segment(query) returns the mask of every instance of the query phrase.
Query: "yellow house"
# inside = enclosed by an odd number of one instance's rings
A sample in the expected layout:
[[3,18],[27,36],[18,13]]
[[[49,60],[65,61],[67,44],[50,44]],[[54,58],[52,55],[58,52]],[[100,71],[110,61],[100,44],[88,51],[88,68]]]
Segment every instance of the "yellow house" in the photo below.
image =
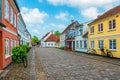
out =
[[99,17],[94,20],[94,21],[90,23],[88,28],[89,30],[88,45],[89,48],[94,48],[96,50],[97,54],[100,54],[101,56],[101,47],[102,49],[106,49],[110,50],[113,55],[113,57],[120,58],[120,6],[118,6],[116,7],[112,9],[111,9],[103,14],[104,15],[98,16]]

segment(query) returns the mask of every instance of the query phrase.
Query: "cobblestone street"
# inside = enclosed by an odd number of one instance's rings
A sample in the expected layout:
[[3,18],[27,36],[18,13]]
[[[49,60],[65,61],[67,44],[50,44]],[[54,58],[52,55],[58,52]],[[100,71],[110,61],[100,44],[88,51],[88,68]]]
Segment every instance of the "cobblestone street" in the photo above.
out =
[[[45,72],[45,73],[48,78],[48,80],[120,80],[120,68],[119,63],[117,64],[113,64],[119,62],[119,60],[111,59],[98,56],[93,56],[79,53],[75,52],[71,52],[58,49],[54,48],[36,48],[36,52],[39,57],[41,61],[41,63]],[[75,55],[75,54],[79,54],[80,55]]]

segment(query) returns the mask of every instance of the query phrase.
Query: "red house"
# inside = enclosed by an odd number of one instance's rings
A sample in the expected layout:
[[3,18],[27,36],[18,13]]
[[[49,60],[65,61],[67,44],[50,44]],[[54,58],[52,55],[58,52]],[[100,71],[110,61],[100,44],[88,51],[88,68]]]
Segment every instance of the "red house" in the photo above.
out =
[[18,36],[17,38],[18,34],[17,29],[18,18],[18,14],[20,11],[18,6],[16,0],[0,0],[0,70],[5,68],[6,66],[12,62],[12,56],[11,58],[12,54],[12,48],[18,45]]

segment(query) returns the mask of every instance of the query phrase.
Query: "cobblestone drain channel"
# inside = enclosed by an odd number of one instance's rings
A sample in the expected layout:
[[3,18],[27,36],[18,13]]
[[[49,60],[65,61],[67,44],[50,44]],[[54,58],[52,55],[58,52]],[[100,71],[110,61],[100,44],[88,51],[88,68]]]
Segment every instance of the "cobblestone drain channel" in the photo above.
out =
[[30,54],[31,60],[31,65],[30,76],[30,80],[36,80],[36,75],[35,62],[35,58],[34,47],[32,50],[31,56]]

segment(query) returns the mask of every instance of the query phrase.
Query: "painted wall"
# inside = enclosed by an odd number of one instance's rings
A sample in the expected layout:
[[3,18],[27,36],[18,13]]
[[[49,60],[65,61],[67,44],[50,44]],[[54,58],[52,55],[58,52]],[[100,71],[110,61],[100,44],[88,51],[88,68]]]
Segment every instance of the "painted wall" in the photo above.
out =
[[[116,15],[111,16],[104,19],[96,22],[92,24],[89,25],[89,45],[88,43],[90,49],[90,41],[93,40],[94,40],[94,44],[95,42],[94,48],[97,52],[97,53],[101,55],[101,52],[99,48],[98,47],[98,40],[103,40],[104,42],[104,47],[105,49],[109,49],[109,40],[114,39],[116,39],[116,48],[117,46],[116,50],[111,50],[113,54],[114,57],[116,57],[120,58],[120,41],[119,43],[120,39],[120,21],[119,23],[120,19],[120,14],[116,14]],[[113,20],[114,18],[116,21],[116,29],[112,30],[109,30],[109,20]],[[99,23],[103,23],[103,32],[99,33],[101,32],[98,32],[98,24],[101,24]],[[94,34],[90,34],[90,27],[93,26],[94,26]]]
[[2,12],[2,0],[0,0],[0,21],[2,18],[2,14],[1,16]]

